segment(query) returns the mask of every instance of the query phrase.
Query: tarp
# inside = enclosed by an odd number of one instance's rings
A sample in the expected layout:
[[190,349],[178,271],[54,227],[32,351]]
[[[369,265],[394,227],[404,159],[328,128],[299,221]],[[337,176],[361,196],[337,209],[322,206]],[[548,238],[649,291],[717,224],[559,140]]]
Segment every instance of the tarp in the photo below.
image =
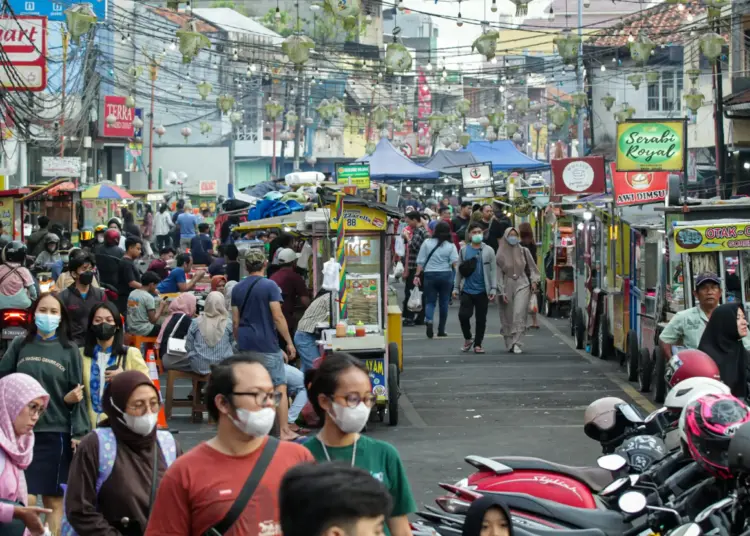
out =
[[463,166],[479,162],[471,152],[463,152],[444,150],[440,150],[433,155],[428,161],[424,163],[424,167],[446,174],[460,174],[462,165]]
[[379,141],[373,154],[364,156],[356,161],[359,162],[369,162],[370,166],[370,175],[371,179],[384,181],[385,180],[431,179],[439,178],[439,173],[416,164],[393,146],[388,139],[384,137]]
[[529,157],[518,150],[513,142],[509,140],[502,140],[493,142],[471,142],[462,152],[471,152],[478,162],[492,162],[493,171],[538,171],[550,168],[548,163],[535,160]]

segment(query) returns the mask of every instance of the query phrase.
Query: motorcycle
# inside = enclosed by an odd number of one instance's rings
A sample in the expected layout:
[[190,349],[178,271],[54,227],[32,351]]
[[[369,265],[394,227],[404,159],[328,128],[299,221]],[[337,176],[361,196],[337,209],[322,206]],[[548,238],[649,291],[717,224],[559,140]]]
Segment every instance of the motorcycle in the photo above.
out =
[[0,311],[0,350],[4,353],[10,343],[15,337],[27,335],[27,328],[30,316],[29,310],[21,309],[4,309]]

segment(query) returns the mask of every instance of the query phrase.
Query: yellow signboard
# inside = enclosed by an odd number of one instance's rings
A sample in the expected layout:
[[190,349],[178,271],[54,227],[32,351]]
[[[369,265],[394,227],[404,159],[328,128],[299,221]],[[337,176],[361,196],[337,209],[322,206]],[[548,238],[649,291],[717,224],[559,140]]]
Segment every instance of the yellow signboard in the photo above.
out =
[[[345,231],[383,231],[386,229],[387,217],[382,211],[364,206],[352,206],[350,207],[345,205],[344,209]],[[331,229],[336,229],[337,221],[335,217],[335,209],[332,204],[329,208],[332,214],[331,223]]]
[[10,197],[2,197],[0,200],[0,221],[2,222],[5,233],[9,235],[15,235],[14,228],[14,222],[15,218],[14,213],[14,198]]
[[729,223],[719,223],[712,225],[678,226],[674,230],[675,248],[676,253],[688,253],[711,252],[735,250],[750,250],[750,221]]
[[669,171],[680,172],[684,170],[686,143],[685,135],[686,125],[685,120],[667,121],[658,121],[638,119],[617,123],[616,171]]

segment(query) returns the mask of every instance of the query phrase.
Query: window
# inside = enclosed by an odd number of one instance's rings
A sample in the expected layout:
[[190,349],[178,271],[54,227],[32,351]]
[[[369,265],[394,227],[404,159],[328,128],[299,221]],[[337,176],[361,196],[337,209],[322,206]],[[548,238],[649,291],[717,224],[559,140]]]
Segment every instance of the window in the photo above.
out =
[[648,92],[648,111],[659,111],[659,82],[653,84],[649,83],[647,88]]
[[665,70],[660,72],[660,80],[654,84],[649,83],[647,87],[647,111],[664,112],[680,111],[681,107],[680,99],[683,88],[683,76],[681,71],[673,71]]

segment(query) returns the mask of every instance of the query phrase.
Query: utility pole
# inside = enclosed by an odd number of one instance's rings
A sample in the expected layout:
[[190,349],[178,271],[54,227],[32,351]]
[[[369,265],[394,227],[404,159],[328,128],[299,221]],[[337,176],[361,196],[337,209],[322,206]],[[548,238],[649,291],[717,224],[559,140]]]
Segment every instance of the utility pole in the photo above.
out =
[[300,171],[300,156],[301,134],[301,124],[304,120],[302,116],[302,99],[305,88],[304,72],[300,70],[298,77],[297,91],[295,97],[295,112],[297,115],[297,120],[295,126],[294,160],[294,167],[293,171]]
[[154,125],[155,103],[155,83],[158,73],[158,64],[154,58],[152,58],[150,64],[151,94],[149,128],[149,153],[148,176],[148,189],[153,190],[153,147]]
[[[722,184],[726,177],[726,158],[727,156],[725,144],[724,132],[723,89],[723,85],[721,63],[721,56],[719,56],[714,64],[713,71],[714,106],[713,108],[714,116],[715,138],[715,155],[717,171],[716,180],[716,195],[723,199]],[[715,31],[721,35],[721,17],[717,17],[715,24]]]
[[69,41],[69,34],[63,27],[62,34],[62,59],[63,63],[62,70],[61,106],[59,128],[60,126],[60,157],[64,157],[65,141],[64,125],[65,123],[65,106],[67,74],[68,45]]
[[[578,11],[577,9],[578,20],[577,29],[580,40],[579,45],[579,51],[577,65],[577,87],[579,92],[583,93],[585,84],[583,73],[584,66],[583,59],[583,37],[582,33],[583,19],[583,0],[578,0]],[[586,156],[585,155],[584,114],[579,111],[578,118],[578,157]]]

